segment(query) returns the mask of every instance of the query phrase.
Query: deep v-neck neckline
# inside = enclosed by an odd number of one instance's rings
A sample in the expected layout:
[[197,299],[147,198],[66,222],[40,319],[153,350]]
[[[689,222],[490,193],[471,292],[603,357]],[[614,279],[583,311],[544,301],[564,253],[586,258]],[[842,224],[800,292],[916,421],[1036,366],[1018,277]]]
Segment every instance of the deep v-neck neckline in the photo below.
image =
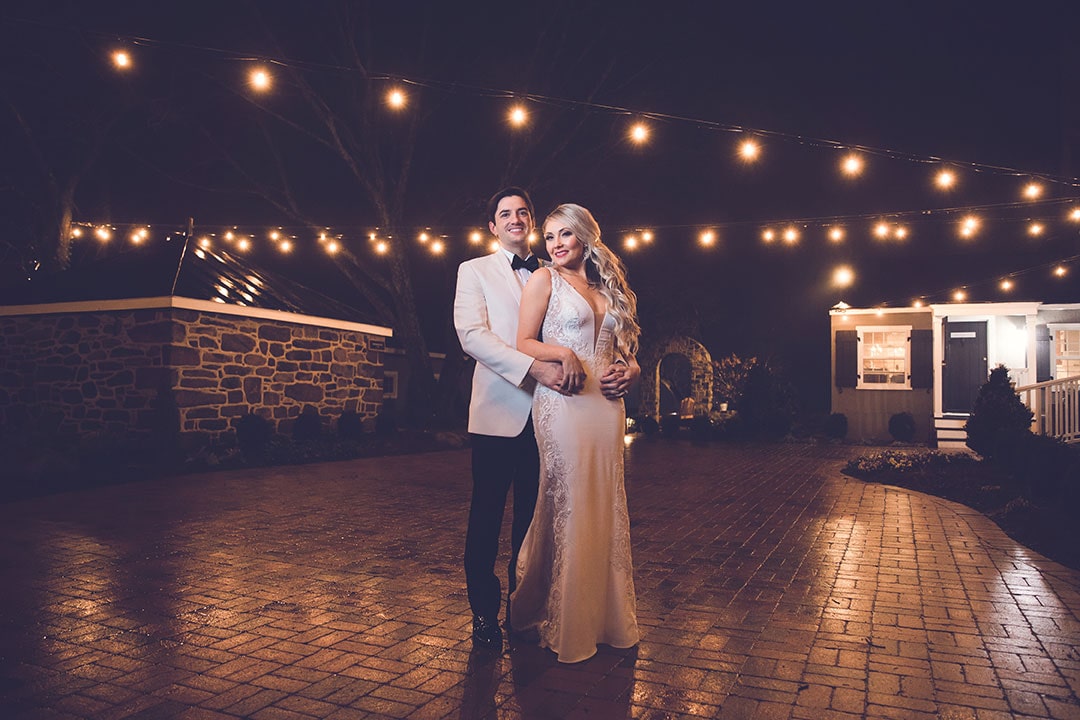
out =
[[587,307],[592,318],[593,327],[592,340],[592,348],[595,351],[602,330],[610,309],[606,307],[602,314],[598,314],[590,301],[564,276],[552,267],[552,272],[558,275],[561,281],[567,285],[575,296]]

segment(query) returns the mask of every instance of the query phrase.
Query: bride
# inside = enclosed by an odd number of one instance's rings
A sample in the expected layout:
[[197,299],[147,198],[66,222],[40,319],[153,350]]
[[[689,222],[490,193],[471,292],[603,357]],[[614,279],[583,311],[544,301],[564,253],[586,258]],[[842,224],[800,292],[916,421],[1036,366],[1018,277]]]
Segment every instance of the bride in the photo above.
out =
[[562,363],[564,383],[558,391],[538,385],[533,400],[533,415],[541,461],[539,493],[535,513],[517,560],[518,585],[510,604],[510,622],[515,631],[537,630],[541,644],[557,653],[560,662],[580,662],[594,655],[599,643],[627,649],[639,641],[623,463],[626,383],[617,393],[603,390],[615,375],[636,380],[641,371],[634,356],[640,331],[636,319],[636,297],[627,284],[622,263],[600,240],[600,228],[590,212],[577,204],[561,204],[546,218],[542,229],[551,264],[533,273],[521,296],[517,349],[536,358]]

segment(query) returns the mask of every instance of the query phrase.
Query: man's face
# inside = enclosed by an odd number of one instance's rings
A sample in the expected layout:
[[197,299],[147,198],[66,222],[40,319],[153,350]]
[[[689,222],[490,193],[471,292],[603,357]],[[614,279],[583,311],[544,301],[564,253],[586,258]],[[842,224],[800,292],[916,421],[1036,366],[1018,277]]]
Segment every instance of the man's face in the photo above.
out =
[[511,252],[518,254],[528,249],[529,235],[533,229],[533,219],[524,198],[513,195],[502,198],[497,205],[494,221],[489,223],[489,229],[497,238],[501,246]]

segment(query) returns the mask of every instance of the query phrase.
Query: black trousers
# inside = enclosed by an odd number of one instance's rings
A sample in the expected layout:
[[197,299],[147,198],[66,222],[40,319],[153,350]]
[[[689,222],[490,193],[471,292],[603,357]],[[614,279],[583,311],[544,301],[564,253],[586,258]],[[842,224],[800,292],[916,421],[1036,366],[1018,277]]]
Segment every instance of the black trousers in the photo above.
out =
[[508,595],[516,589],[516,567],[517,557],[535,509],[539,480],[539,459],[531,418],[517,437],[501,437],[471,434],[473,486],[465,548],[464,563],[469,601],[473,614],[496,619],[501,608],[501,587],[495,569],[507,493],[513,486],[513,509],[511,539],[511,555],[508,570]]

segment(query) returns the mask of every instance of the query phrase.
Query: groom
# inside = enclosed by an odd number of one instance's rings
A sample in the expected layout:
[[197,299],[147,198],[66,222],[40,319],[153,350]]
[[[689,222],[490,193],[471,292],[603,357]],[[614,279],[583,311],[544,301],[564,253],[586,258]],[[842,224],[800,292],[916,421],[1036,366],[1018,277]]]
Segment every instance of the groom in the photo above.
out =
[[537,361],[515,349],[521,291],[540,261],[530,253],[529,238],[535,223],[531,200],[523,189],[509,186],[490,198],[487,209],[489,228],[501,247],[494,253],[462,263],[459,268],[454,307],[454,324],[464,351],[476,360],[469,414],[473,484],[464,559],[468,596],[473,615],[472,635],[475,646],[502,649],[502,634],[498,622],[502,590],[494,569],[508,488],[513,487],[513,511],[510,561],[508,571],[508,594],[516,588],[516,560],[535,508],[539,476],[539,460],[531,417],[532,391],[536,381],[554,389],[563,379],[560,364]]

